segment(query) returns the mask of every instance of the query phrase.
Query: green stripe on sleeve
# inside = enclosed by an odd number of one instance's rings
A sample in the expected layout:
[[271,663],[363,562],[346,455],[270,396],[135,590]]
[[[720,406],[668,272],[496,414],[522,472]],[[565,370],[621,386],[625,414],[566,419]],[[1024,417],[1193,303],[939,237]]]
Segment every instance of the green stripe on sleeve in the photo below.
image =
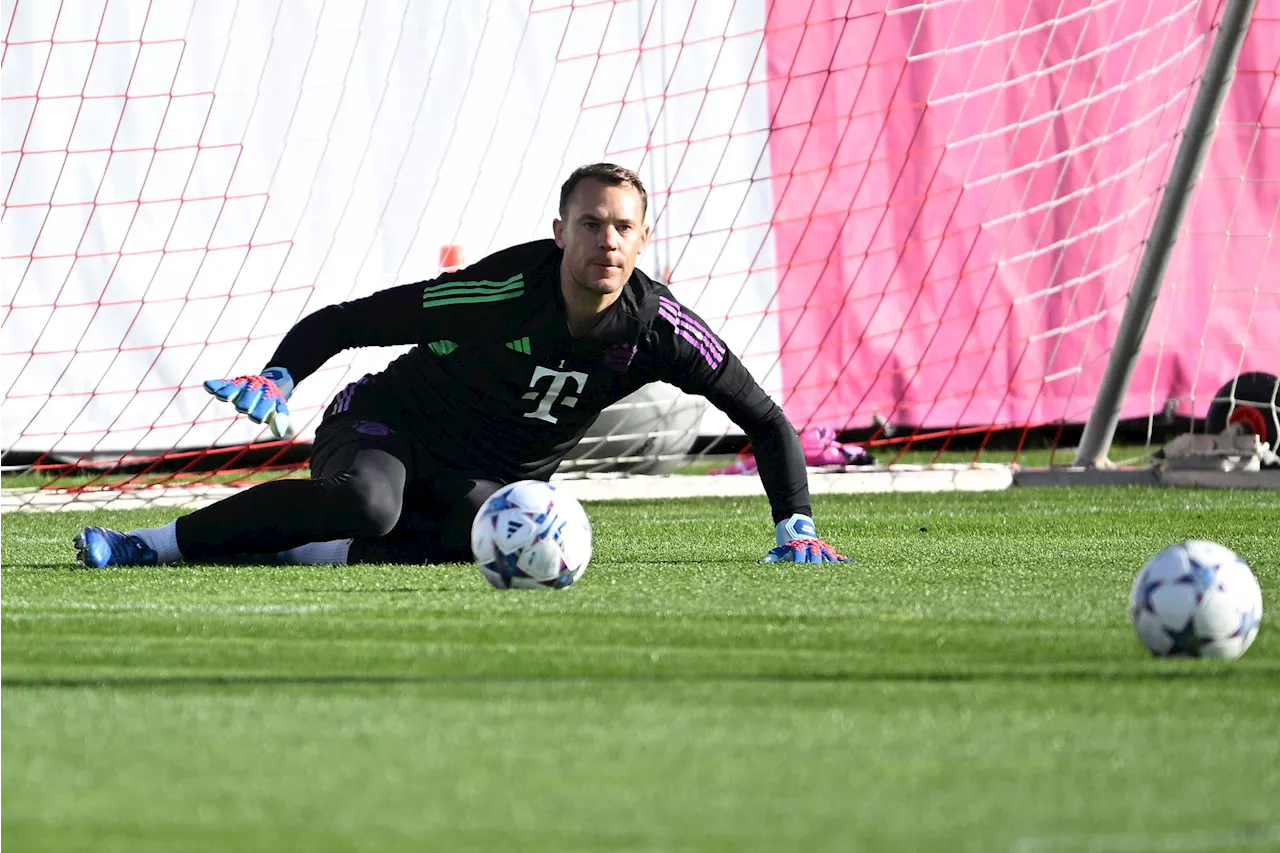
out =
[[446,305],[500,301],[518,297],[524,293],[524,285],[522,273],[504,281],[458,281],[427,285],[423,292],[423,307],[434,307]]
[[523,295],[523,290],[510,293],[490,295],[470,295],[453,298],[427,302],[422,303],[424,308],[433,308],[449,305],[479,303],[495,302],[518,298]]
[[523,286],[523,274],[519,273],[502,282],[488,280],[468,281],[453,281],[428,284],[424,289],[424,295],[433,291],[457,287],[503,287],[515,285]]

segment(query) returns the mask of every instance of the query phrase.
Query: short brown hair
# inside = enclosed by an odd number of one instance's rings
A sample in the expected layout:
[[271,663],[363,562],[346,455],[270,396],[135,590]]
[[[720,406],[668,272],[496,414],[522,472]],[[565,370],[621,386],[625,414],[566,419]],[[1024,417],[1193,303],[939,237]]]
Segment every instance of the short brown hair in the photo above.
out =
[[647,192],[637,173],[629,169],[612,163],[602,162],[582,166],[574,170],[562,186],[559,203],[559,214],[562,218],[566,215],[569,199],[578,184],[587,179],[595,180],[607,186],[621,186],[630,185],[638,192],[642,203],[642,218],[647,212]]

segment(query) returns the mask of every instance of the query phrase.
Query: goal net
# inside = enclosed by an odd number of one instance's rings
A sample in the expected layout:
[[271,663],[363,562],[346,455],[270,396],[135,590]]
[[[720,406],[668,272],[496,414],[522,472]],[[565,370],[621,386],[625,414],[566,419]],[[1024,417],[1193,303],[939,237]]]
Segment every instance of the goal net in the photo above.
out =
[[[306,313],[548,235],[561,180],[580,164],[607,159],[636,169],[649,187],[654,241],[642,264],[708,321],[802,430],[855,438],[888,463],[922,447],[928,463],[953,447],[978,460],[997,445],[1065,444],[1088,416],[1219,19],[1222,0],[631,0],[527,0],[225,3],[218,0],[3,2],[3,447],[5,471],[41,488],[89,495],[300,474],[320,414],[339,389],[399,354],[387,349],[342,352],[300,385],[290,404],[297,433],[281,442],[202,391],[202,380],[260,371],[285,332]],[[1280,0],[1260,2],[1122,408],[1123,419],[1203,418],[1218,388],[1244,371],[1278,372],[1280,291],[1272,239],[1280,197],[1273,164],[1280,161]],[[609,411],[562,471],[669,470],[695,452],[731,446],[736,427],[701,402],[655,386]]]

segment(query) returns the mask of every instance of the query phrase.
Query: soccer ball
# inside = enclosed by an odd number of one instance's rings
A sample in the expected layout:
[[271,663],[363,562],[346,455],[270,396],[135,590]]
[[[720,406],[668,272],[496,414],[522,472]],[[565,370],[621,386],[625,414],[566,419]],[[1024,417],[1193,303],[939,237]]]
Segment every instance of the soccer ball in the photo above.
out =
[[1170,546],[1150,558],[1138,573],[1131,592],[1130,615],[1137,634],[1147,648],[1156,656],[1179,656],[1236,659],[1246,651],[1255,638],[1262,615],[1262,599],[1259,585],[1251,570],[1239,556],[1224,546],[1208,541],[1190,540]]
[[585,511],[577,500],[566,492],[542,481],[520,481],[502,487],[485,501],[473,521],[471,533],[472,550],[477,564],[488,581],[497,588],[564,588],[576,582],[586,569],[592,554],[591,527]]

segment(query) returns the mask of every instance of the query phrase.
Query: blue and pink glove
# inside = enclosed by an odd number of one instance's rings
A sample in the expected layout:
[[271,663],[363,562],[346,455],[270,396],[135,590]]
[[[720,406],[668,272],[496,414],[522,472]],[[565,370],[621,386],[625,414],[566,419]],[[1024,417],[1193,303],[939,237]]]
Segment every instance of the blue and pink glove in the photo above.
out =
[[287,402],[294,388],[294,383],[287,369],[275,367],[264,369],[263,374],[224,379],[207,380],[203,383],[206,390],[221,400],[234,403],[236,409],[257,423],[266,423],[275,437],[282,438],[287,435],[289,424],[289,413]]
[[812,563],[837,562],[848,562],[850,559],[838,553],[826,543],[816,537],[816,525],[811,517],[800,514],[794,514],[789,518],[777,523],[775,530],[777,545],[768,552],[762,562],[766,563],[785,562]]

